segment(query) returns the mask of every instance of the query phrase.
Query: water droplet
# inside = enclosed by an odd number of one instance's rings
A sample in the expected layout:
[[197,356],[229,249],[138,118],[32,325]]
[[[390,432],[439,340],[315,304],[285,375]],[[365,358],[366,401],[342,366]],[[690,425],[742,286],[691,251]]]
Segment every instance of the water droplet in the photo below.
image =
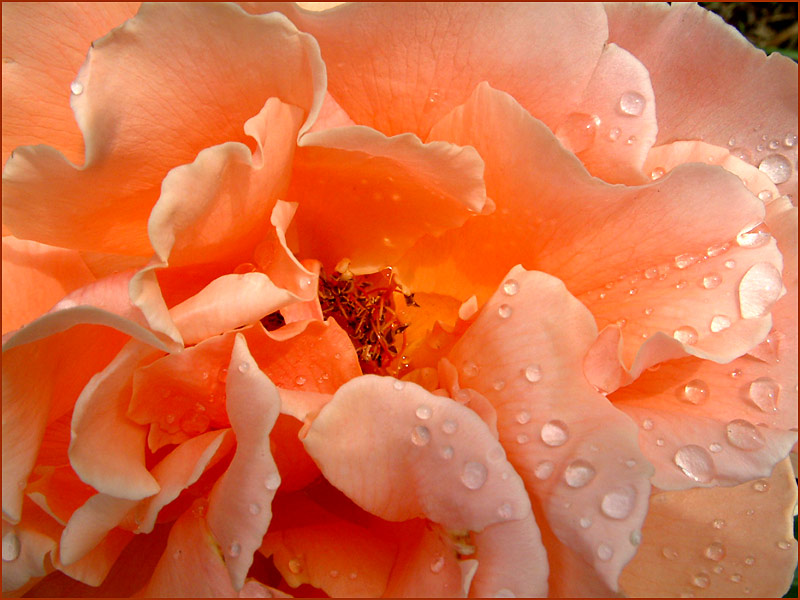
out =
[[188,435],[191,436],[199,435],[207,431],[210,425],[210,419],[203,411],[192,410],[184,414],[180,421],[180,427],[183,432]]
[[241,547],[239,543],[235,542],[232,542],[229,548],[229,555],[234,558],[238,557],[241,551]]
[[529,412],[525,411],[520,411],[516,416],[516,421],[520,424],[526,424],[531,421],[531,416]]
[[524,444],[529,442],[529,436],[525,434],[518,434],[516,437],[517,442],[520,444]]
[[742,575],[738,573],[733,573],[729,578],[731,582],[738,583],[742,580]]
[[592,520],[590,518],[586,517],[582,517],[579,522],[580,527],[584,529],[588,529],[592,524]]
[[241,373],[245,373],[249,368],[250,367],[249,363],[245,362],[243,362],[239,364],[238,369]]
[[[748,509],[746,512],[747,517],[748,516],[753,516],[756,512],[752,509]],[[762,485],[756,488],[758,492],[759,491],[764,491],[769,488]],[[754,484],[754,488],[756,487]]]
[[774,379],[767,377],[762,377],[755,380],[750,384],[748,392],[749,397],[756,406],[762,411],[766,413],[777,411],[777,404],[780,391],[780,386]]
[[772,199],[772,192],[768,190],[763,190],[758,193],[758,198],[764,202],[767,202]]
[[432,409],[426,405],[421,405],[416,408],[415,414],[418,418],[422,420],[428,420],[432,415]]
[[469,461],[464,466],[460,478],[465,487],[472,490],[480,489],[484,484],[488,476],[488,470],[481,462]]
[[746,272],[739,284],[739,300],[741,316],[745,319],[757,318],[768,314],[772,306],[781,294],[783,286],[780,272],[770,263],[762,262],[754,265]]
[[438,555],[440,556],[435,557],[433,561],[430,564],[430,571],[436,574],[440,573],[443,569],[445,564],[445,560],[444,556]]
[[737,235],[736,240],[738,245],[745,248],[752,249],[758,248],[764,246],[771,240],[771,236],[768,232],[761,229],[761,226],[756,228],[742,231]]
[[636,141],[637,137],[632,135],[626,139],[626,145],[634,145],[632,144]]
[[726,243],[722,244],[708,247],[706,252],[707,256],[711,257],[715,257],[720,255],[724,253],[730,249],[730,244]]
[[645,418],[642,422],[642,427],[644,430],[649,431],[653,429],[654,425],[653,421],[649,418]]
[[784,183],[790,179],[792,172],[792,166],[789,160],[781,154],[772,154],[765,157],[758,165],[759,170],[767,175],[773,183],[777,185]]
[[462,366],[462,371],[465,376],[470,377],[474,377],[478,375],[480,368],[473,362],[466,361]]
[[280,485],[281,481],[281,477],[280,477],[279,473],[275,472],[267,476],[264,483],[266,489],[272,491],[277,490]]
[[630,543],[634,546],[639,546],[642,540],[642,536],[641,531],[635,530],[630,533],[629,539]]
[[721,560],[725,557],[726,553],[724,546],[719,542],[713,542],[706,547],[704,551],[704,555],[709,559],[717,562]]
[[331,578],[337,578],[339,575],[339,571],[334,569],[329,572],[329,574]]
[[558,420],[552,420],[543,425],[541,431],[541,440],[547,445],[553,447],[557,447],[562,445],[567,442],[569,436],[567,424],[562,421]]
[[456,421],[447,419],[443,422],[441,426],[442,431],[446,434],[450,435],[455,433],[458,428],[458,424]]
[[715,442],[708,445],[709,449],[712,453],[718,453],[722,451],[724,447],[720,444]]
[[610,141],[616,141],[619,137],[621,133],[621,131],[619,128],[615,127],[610,130],[608,136]]
[[452,447],[448,445],[443,447],[440,452],[441,456],[446,460],[448,460],[452,458],[454,454],[454,451]]
[[698,339],[698,333],[693,327],[689,326],[683,326],[676,329],[673,333],[673,337],[680,342],[687,345],[693,345],[697,343]]
[[501,318],[506,319],[512,315],[513,311],[512,307],[507,304],[502,304],[498,309],[498,314]]
[[665,442],[662,438],[658,438],[656,441],[656,445],[660,447],[663,447],[665,443]]
[[636,287],[629,289],[628,292],[629,295],[636,295],[638,292],[638,288],[634,288]]
[[404,382],[399,380],[395,380],[393,383],[393,389],[397,391],[401,391],[405,387],[405,383]]
[[756,147],[757,152],[763,152],[765,148],[764,144],[758,144]]
[[768,148],[772,150],[777,150],[780,146],[780,142],[777,140],[771,140],[768,144]]
[[715,565],[712,569],[712,571],[716,574],[721,574],[724,572],[724,568],[720,565]]
[[535,467],[534,472],[535,476],[540,480],[544,480],[550,477],[553,472],[554,468],[554,462],[547,460],[541,462]]
[[511,519],[513,515],[513,511],[512,506],[508,503],[504,503],[497,509],[497,513],[500,518],[506,520]]
[[796,134],[787,134],[783,140],[783,144],[787,147],[791,148],[797,145],[797,143],[798,139]]
[[16,560],[20,554],[21,546],[20,541],[14,529],[9,529],[2,539],[2,560],[5,562],[10,562]]
[[83,85],[79,82],[75,81],[70,84],[70,90],[72,94],[77,96],[82,94],[84,90],[84,89]]
[[722,278],[719,274],[715,273],[711,273],[704,276],[702,282],[703,287],[706,289],[713,289],[719,286],[722,282]]
[[777,542],[777,547],[782,550],[788,550],[792,546],[791,542],[784,540],[782,540]]
[[349,579],[354,580],[357,578],[357,572],[352,572],[348,575]]
[[765,444],[765,439],[759,430],[751,423],[745,420],[738,419],[732,421],[727,424],[726,429],[728,442],[732,445],[740,449],[748,451],[760,450]]
[[703,589],[708,587],[710,583],[709,576],[705,573],[698,573],[693,576],[692,581],[693,585],[699,588]]
[[644,96],[634,91],[627,91],[621,95],[619,100],[618,109],[621,114],[629,116],[640,116],[644,109],[646,102]]
[[697,405],[707,400],[709,393],[708,385],[702,380],[698,379],[694,379],[685,385],[681,394],[681,399],[686,402]]
[[311,286],[313,282],[311,278],[304,277],[306,278],[301,278],[299,281],[299,285],[302,289],[306,289],[310,287]]
[[222,368],[218,371],[217,376],[217,378],[219,382],[224,382],[227,380],[227,376],[228,372],[227,368]]
[[755,562],[755,558],[751,555],[747,556],[744,560],[745,565],[750,566],[751,566],[756,563]]
[[688,284],[687,281],[683,280],[679,280],[675,285],[676,290],[677,289],[681,289],[685,288]]
[[596,554],[599,559],[603,561],[607,561],[611,559],[614,555],[614,551],[612,547],[605,543],[601,543],[597,548]]
[[674,261],[675,265],[678,269],[685,269],[699,261],[699,257],[689,254],[682,254],[675,257]]
[[732,147],[735,146],[736,142],[736,138],[733,136],[731,136],[728,141],[728,146]]
[[679,555],[677,551],[673,549],[668,547],[664,547],[662,550],[662,554],[665,558],[669,560],[673,560],[677,559]]
[[635,504],[636,493],[634,489],[626,486],[613,489],[604,495],[601,502],[601,511],[607,516],[614,519],[626,519],[631,513]]
[[594,467],[588,461],[581,459],[577,459],[570,463],[566,468],[564,474],[564,478],[566,482],[570,487],[577,488],[583,487],[593,480],[596,474]]
[[745,148],[740,147],[731,149],[730,153],[735,157],[746,162],[751,163],[753,159],[752,154],[749,150]]
[[715,519],[712,523],[713,528],[718,530],[723,528],[726,524],[726,522],[722,519]]
[[629,459],[625,461],[625,463],[626,467],[631,468],[635,467],[637,463],[636,460],[632,459]]
[[654,310],[652,307],[648,307],[644,309],[643,312],[646,316],[650,316],[653,314]]
[[731,325],[731,319],[724,315],[715,315],[712,319],[709,327],[711,332],[716,333],[728,329]]
[[597,126],[599,118],[582,113],[571,113],[557,128],[555,134],[566,148],[577,154],[590,147],[595,141]]
[[505,382],[502,380],[498,380],[493,383],[492,388],[496,391],[501,391],[505,386]]
[[258,504],[252,503],[251,503],[248,508],[250,514],[254,515],[254,516],[259,514],[261,510],[260,506]]
[[303,568],[301,561],[297,558],[293,558],[288,561],[288,567],[290,571],[295,574],[298,574],[302,572]]
[[542,376],[540,366],[538,365],[531,365],[526,367],[524,371],[524,375],[527,381],[534,383],[540,381]]
[[664,176],[665,172],[665,170],[661,167],[657,167],[651,171],[650,176],[652,180],[656,180],[659,179]]
[[512,296],[518,293],[520,288],[519,283],[514,279],[509,279],[504,282],[503,286],[503,290],[506,295]]
[[506,455],[504,450],[502,446],[498,445],[492,448],[488,451],[486,455],[489,460],[493,462],[497,462],[505,459]]
[[713,460],[709,453],[702,447],[694,445],[687,445],[678,449],[673,458],[674,463],[680,468],[685,475],[691,479],[700,483],[707,483],[713,480],[715,474],[715,470]]
[[295,384],[299,386],[301,386],[305,384],[306,380],[306,378],[302,376],[297,376],[295,379]]
[[411,436],[411,440],[414,445],[419,446],[425,446],[430,442],[431,436],[430,432],[428,428],[423,426],[416,426],[412,431]]
[[165,420],[167,424],[172,424],[176,421],[176,417],[175,415],[170,413],[165,416]]

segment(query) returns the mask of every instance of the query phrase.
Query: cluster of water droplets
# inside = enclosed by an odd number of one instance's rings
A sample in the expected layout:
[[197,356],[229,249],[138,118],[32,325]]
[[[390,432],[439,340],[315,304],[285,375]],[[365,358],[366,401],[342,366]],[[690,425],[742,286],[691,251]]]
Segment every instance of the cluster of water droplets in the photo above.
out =
[[753,150],[737,145],[737,139],[733,135],[728,141],[728,146],[732,155],[744,161],[757,166],[760,171],[767,175],[772,182],[777,185],[784,183],[790,179],[794,168],[787,154],[797,146],[797,134],[789,132],[782,136],[770,136],[763,134]]

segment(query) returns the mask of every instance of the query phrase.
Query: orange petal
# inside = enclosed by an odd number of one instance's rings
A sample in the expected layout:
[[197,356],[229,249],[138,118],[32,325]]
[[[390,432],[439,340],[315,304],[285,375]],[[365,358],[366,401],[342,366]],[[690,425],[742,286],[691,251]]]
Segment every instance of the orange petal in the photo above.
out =
[[697,597],[780,597],[788,591],[797,563],[797,543],[792,534],[792,514],[797,501],[797,487],[789,460],[779,464],[768,479],[745,483],[732,488],[719,487],[653,494],[642,534],[642,543],[637,554],[622,574],[621,587],[628,596],[675,597],[691,594]]
[[20,596],[36,583],[36,579],[46,575],[52,568],[47,557],[56,547],[61,528],[55,521],[28,500],[25,501],[25,519],[14,526],[3,519],[2,526],[3,558],[2,567],[2,589],[4,593],[16,591],[12,596]]
[[98,545],[77,561],[68,565],[63,565],[57,556],[54,560],[54,565],[71,578],[95,587],[99,586],[104,580],[127,545],[134,536],[131,532],[120,529],[112,529]]
[[[423,516],[451,530],[483,531],[495,544],[487,544],[486,553],[493,557],[494,571],[479,569],[472,587],[475,594],[493,594],[504,587],[502,581],[509,581],[512,592],[519,596],[546,593],[546,558],[522,482],[505,459],[505,453],[476,414],[452,400],[431,394],[415,384],[376,376],[362,376],[342,386],[313,422],[303,441],[328,480],[365,509],[386,520],[403,520]],[[520,559],[535,567],[519,573],[515,566]],[[506,528],[501,525],[509,521],[520,522],[518,528]],[[523,553],[512,557],[510,546]]]
[[356,124],[339,105],[333,98],[330,93],[326,91],[319,115],[309,131],[312,132],[341,127],[353,126]]
[[209,527],[222,550],[233,588],[241,590],[255,550],[260,546],[272,516],[271,503],[280,482],[280,477],[270,451],[270,432],[280,411],[280,399],[276,388],[266,375],[260,371],[249,351],[244,336],[237,334],[230,360],[226,385],[227,410],[237,442],[236,452],[230,465],[210,493],[207,519]]
[[94,278],[77,252],[70,250],[48,246],[35,242],[19,240],[10,235],[2,238],[2,285],[4,292],[2,306],[2,333],[12,331],[42,315],[68,293],[93,281]]
[[[229,141],[247,143],[247,133],[241,126],[273,96],[302,109],[307,118],[312,121],[321,106],[324,72],[315,43],[280,15],[249,16],[236,6],[211,4],[185,5],[143,5],[136,17],[95,43],[73,85],[71,102],[86,142],[86,163],[78,169],[53,148],[41,146],[19,148],[5,166],[3,221],[17,237],[33,238],[50,244],[92,251],[142,255],[150,254],[145,223],[158,197],[161,182],[172,167],[191,162],[201,149]],[[35,206],[41,212],[38,219],[28,218]]]
[[615,590],[620,570],[636,552],[630,535],[638,530],[646,513],[652,469],[639,450],[634,423],[610,405],[583,377],[583,359],[597,332],[592,315],[552,276],[515,267],[449,355],[449,359],[458,368],[460,385],[473,388],[488,398],[496,409],[500,439],[512,463],[523,478],[533,502],[558,538],[593,566],[608,587]]
[[3,7],[3,65],[2,164],[16,147],[26,145],[47,144],[57,147],[73,162],[80,162],[83,156],[83,140],[70,107],[70,85],[86,57],[90,44],[135,14],[139,6],[139,2],[96,5],[65,3],[51,6],[34,3],[9,4]]
[[[648,68],[658,103],[658,144],[680,140],[702,140],[720,147],[731,147],[734,155],[743,156],[747,162],[757,166],[767,156],[777,154],[788,160],[788,180],[778,186],[782,193],[796,196],[797,188],[797,149],[797,63],[779,53],[767,56],[716,15],[695,5],[685,4],[666,5],[618,3],[605,5],[608,16],[609,40],[633,53]],[[735,69],[720,68],[719,56],[726,56],[726,62],[737,65]],[[699,106],[725,107],[712,111],[697,110]],[[780,148],[773,150],[768,144],[776,140]]]

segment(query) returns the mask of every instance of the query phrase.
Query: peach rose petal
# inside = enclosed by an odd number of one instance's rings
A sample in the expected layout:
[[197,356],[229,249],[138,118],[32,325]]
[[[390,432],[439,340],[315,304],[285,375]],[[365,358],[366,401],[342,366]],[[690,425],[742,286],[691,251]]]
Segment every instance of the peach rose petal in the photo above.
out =
[[[149,581],[139,595],[143,597],[234,597],[238,594],[233,587],[220,549],[204,517],[209,503],[204,499],[198,499],[172,526],[166,547]],[[203,577],[198,577],[198,573],[202,573]]]
[[2,323],[2,334],[13,331],[41,316],[62,298],[74,290],[90,283],[95,279],[78,252],[14,238],[13,236],[2,237],[2,276],[3,280]]
[[357,126],[309,133],[302,137],[298,150],[288,199],[298,203],[297,222],[300,254],[317,258],[330,271],[344,258],[350,259],[350,270],[355,274],[373,272],[393,262],[425,233],[436,235],[445,230],[460,226],[472,215],[481,213],[488,205],[483,182],[483,162],[475,150],[443,142],[424,144],[413,133],[389,137],[367,127]]
[[[475,86],[482,81],[509,92],[530,112],[553,127],[577,104],[596,66],[607,37],[605,17],[600,6],[589,4],[508,4],[487,10],[482,4],[401,5],[389,3],[373,6],[352,3],[323,13],[310,13],[284,5],[276,8],[286,13],[299,28],[312,34],[319,43],[329,74],[329,92],[357,124],[372,127],[390,136],[410,131],[424,138],[434,123],[456,106],[466,101]],[[253,12],[276,10],[275,4],[247,3],[246,8]],[[496,40],[525,40],[519,44],[498,44]],[[383,73],[381,77],[365,80],[364,73]],[[551,52],[552,48],[568,48],[569,52]],[[580,31],[574,25],[577,21],[582,24]]]
[[94,587],[99,586],[106,578],[117,560],[134,536],[131,532],[117,528],[112,530],[101,540],[99,544],[78,560],[68,565],[62,564],[59,557],[55,557],[53,563],[56,568],[73,579]]
[[576,153],[591,174],[610,183],[643,184],[647,176],[642,171],[642,165],[655,140],[658,129],[656,117],[656,101],[647,69],[630,53],[614,44],[608,44],[603,50],[591,79],[584,90],[580,104],[553,130],[567,148]]
[[247,579],[238,596],[240,598],[291,598],[292,596],[270,586],[266,586],[254,579]]
[[326,91],[318,117],[312,126],[309,132],[323,131],[327,129],[331,129],[341,127],[347,127],[357,125],[333,98],[330,93]]
[[37,478],[26,487],[26,497],[39,507],[62,526],[66,525],[73,513],[98,492],[80,480],[75,472],[69,465],[60,467],[42,468],[37,465],[36,473]]
[[2,526],[3,557],[2,568],[2,589],[4,593],[15,591],[14,596],[21,596],[30,587],[36,583],[36,579],[45,575],[52,569],[47,556],[56,549],[61,527],[55,521],[27,499],[24,506],[25,519],[14,526],[3,519]]
[[[86,142],[86,160],[78,169],[54,148],[40,146],[19,148],[4,168],[3,221],[15,235],[75,249],[136,255],[149,255],[146,220],[158,197],[161,182],[171,168],[193,161],[200,149],[231,141],[248,143],[242,124],[258,113],[268,98],[276,97],[301,109],[309,127],[321,105],[325,76],[316,43],[308,35],[299,33],[282,15],[249,16],[236,6],[219,4],[156,4],[143,6],[135,18],[95,43],[73,84],[72,106]],[[36,210],[40,218],[30,219],[31,210]]]
[[[377,376],[362,376],[342,386],[313,422],[302,441],[328,480],[364,509],[384,519],[398,521],[425,516],[450,531],[482,531],[492,542],[485,550],[497,568],[483,574],[479,565],[471,594],[492,595],[505,587],[518,596],[546,595],[547,564],[527,495],[518,476],[505,459],[505,452],[476,414],[452,400],[431,394],[415,384]],[[518,560],[533,566],[523,573],[514,572]],[[519,526],[510,531],[501,524],[514,521]],[[508,550],[511,546],[524,554],[512,557]]]
[[653,494],[642,534],[642,543],[636,556],[623,571],[620,584],[626,595],[633,597],[674,597],[691,594],[697,597],[780,597],[789,589],[797,562],[797,543],[792,534],[792,516],[797,500],[797,487],[789,460],[778,464],[768,478],[747,482],[732,488],[720,487]]
[[2,164],[17,146],[45,143],[59,148],[71,162],[80,162],[83,156],[83,140],[70,107],[70,85],[84,61],[91,43],[135,14],[140,2],[118,3],[97,5],[60,3],[55,5],[33,3],[12,3],[4,5],[2,11],[3,28],[2,35],[3,79],[4,85],[2,119],[3,140],[2,145]]
[[107,367],[94,376],[83,390],[75,403],[72,425],[73,433],[69,451],[71,465],[83,480],[102,493],[122,499],[139,500],[159,492],[159,486],[145,466],[144,456],[146,429],[128,419],[126,413],[131,391],[131,373],[139,363],[155,358],[159,352],[132,339],[120,352]]
[[100,493],[92,496],[79,508],[72,514],[62,533],[59,546],[59,561],[61,565],[66,566],[76,562],[98,546],[105,536],[121,522],[129,511],[137,504],[137,500],[127,500],[113,497]]
[[[716,15],[693,4],[658,5],[651,4],[609,3],[604,5],[608,18],[609,40],[634,54],[649,70],[658,103],[659,145],[680,140],[699,139],[717,146],[731,148],[734,155],[744,156],[746,161],[758,167],[769,156],[779,156],[789,163],[786,168],[775,172],[775,182],[783,194],[797,195],[797,162],[797,63],[779,53],[767,56]],[[719,69],[719,56],[724,56],[736,69]],[[721,107],[725,110],[698,110],[698,106]],[[773,151],[768,144],[776,140],[780,147]]]
[[280,477],[270,451],[270,432],[280,411],[280,399],[276,388],[266,375],[260,371],[248,348],[244,336],[237,334],[230,360],[226,385],[227,410],[236,439],[237,449],[232,461],[209,495],[208,524],[221,548],[233,587],[237,590],[241,590],[255,550],[260,546],[272,516],[271,503],[280,482]]
[[496,294],[488,301],[477,318],[447,357],[458,368],[460,385],[472,387],[489,399],[496,409],[500,440],[508,453],[509,461],[521,475],[533,502],[560,541],[575,551],[595,569],[608,587],[616,591],[618,573],[636,552],[630,536],[639,529],[646,513],[652,469],[638,447],[635,424],[618,411],[583,378],[583,358],[596,336],[595,322],[588,310],[566,291],[562,283],[550,275],[516,267],[508,273]]

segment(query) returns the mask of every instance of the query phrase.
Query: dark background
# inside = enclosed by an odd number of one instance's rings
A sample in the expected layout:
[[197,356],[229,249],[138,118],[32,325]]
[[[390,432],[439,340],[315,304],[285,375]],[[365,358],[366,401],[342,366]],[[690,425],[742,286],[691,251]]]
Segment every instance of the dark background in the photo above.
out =
[[726,22],[735,27],[756,46],[764,50],[768,53],[779,52],[797,61],[798,57],[798,4],[785,2],[699,2],[700,5],[720,15]]

